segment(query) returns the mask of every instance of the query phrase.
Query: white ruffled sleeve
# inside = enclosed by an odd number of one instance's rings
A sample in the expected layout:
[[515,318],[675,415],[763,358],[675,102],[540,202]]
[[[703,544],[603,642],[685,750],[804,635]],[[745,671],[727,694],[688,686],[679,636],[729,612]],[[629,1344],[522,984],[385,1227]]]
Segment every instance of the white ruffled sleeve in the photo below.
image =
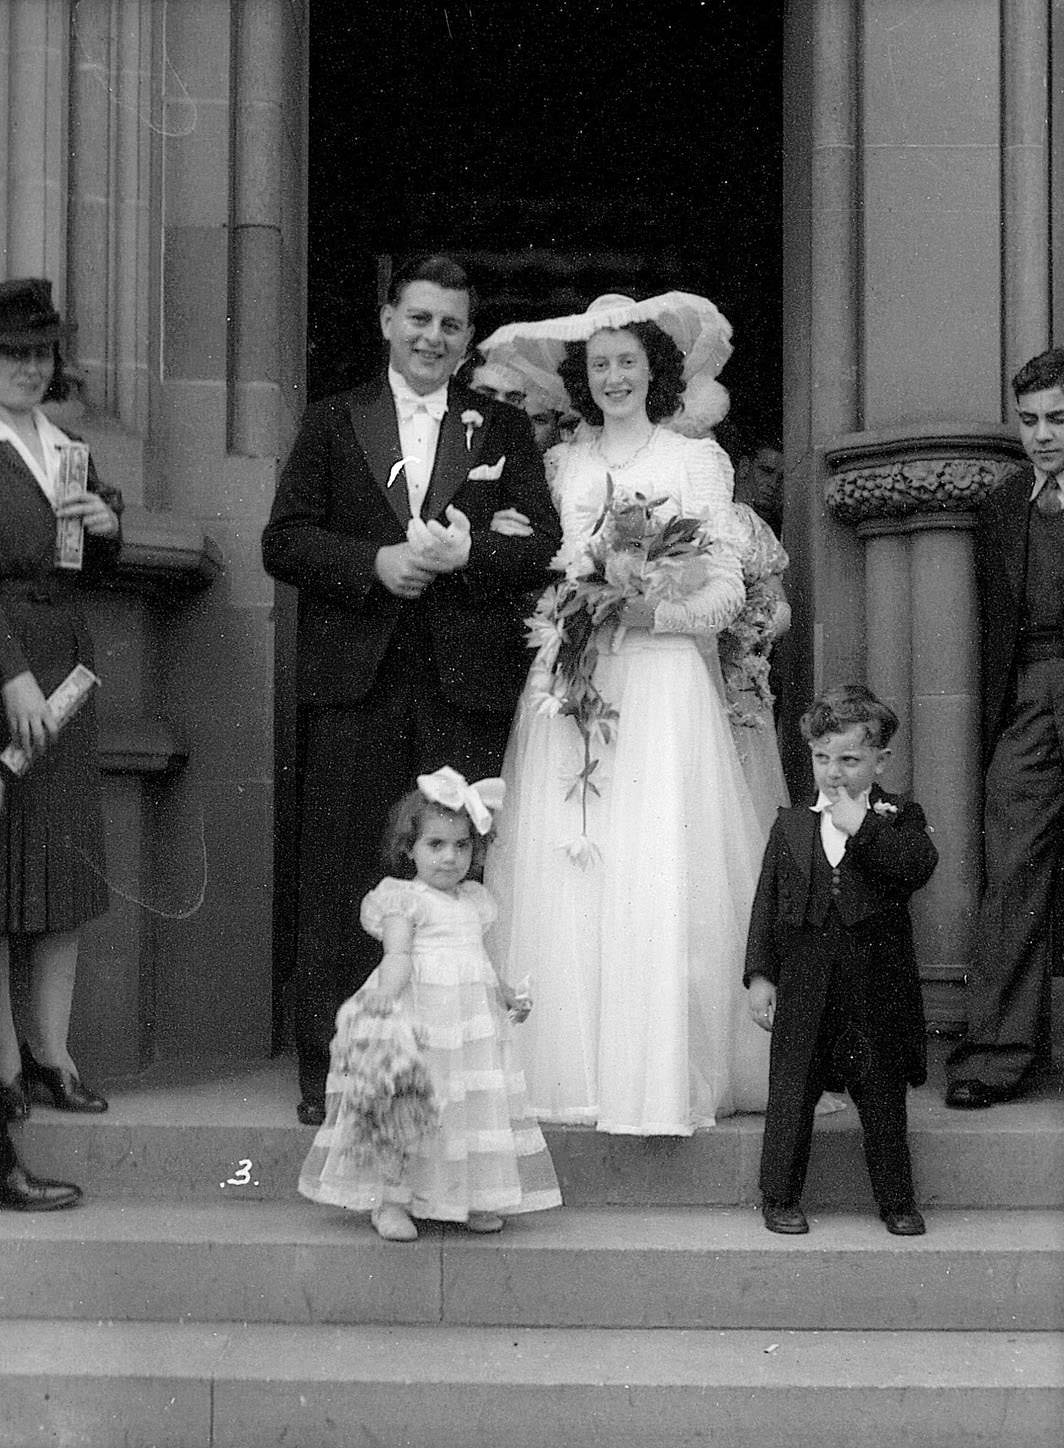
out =
[[412,881],[388,877],[366,895],[362,902],[360,916],[362,927],[377,940],[383,939],[384,924],[387,918],[401,916],[411,921],[415,926],[421,922],[422,900]]
[[712,573],[704,586],[683,599],[659,603],[655,609],[654,633],[711,634],[719,632],[737,617],[746,601],[741,559],[742,533],[731,507],[733,469],[728,455],[713,438],[696,440],[682,439],[684,476],[679,502],[684,515],[706,518],[705,534],[713,541],[709,553]]

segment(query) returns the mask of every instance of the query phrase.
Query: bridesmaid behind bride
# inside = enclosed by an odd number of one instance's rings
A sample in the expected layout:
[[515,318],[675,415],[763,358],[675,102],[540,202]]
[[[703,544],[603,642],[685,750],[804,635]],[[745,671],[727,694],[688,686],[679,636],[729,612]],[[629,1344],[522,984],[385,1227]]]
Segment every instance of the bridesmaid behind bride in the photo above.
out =
[[501,908],[494,949],[501,974],[513,984],[530,975],[535,1006],[521,1041],[532,1107],[542,1119],[590,1124],[613,1133],[683,1136],[738,1109],[763,1109],[767,1079],[767,1046],[745,1016],[741,985],[745,932],[761,854],[761,832],[731,735],[715,648],[698,648],[735,617],[745,601],[728,457],[712,438],[690,439],[662,426],[680,407],[686,376],[719,371],[730,352],[730,327],[710,301],[683,292],[636,302],[615,295],[598,299],[584,314],[504,327],[483,345],[491,356],[518,355],[526,372],[559,373],[586,425],[563,453],[554,486],[565,537],[559,563],[579,557],[602,511],[610,478],[615,499],[661,499],[655,517],[699,516],[713,542],[708,580],[697,592],[650,606],[643,598],[628,604],[611,642],[603,638],[593,682],[619,714],[611,739],[596,745],[600,760],[586,803],[591,858],[578,863],[571,842],[582,834],[581,739],[572,718],[543,710],[545,656],[537,656],[516,717],[503,771],[513,805],[502,822],[487,881]]

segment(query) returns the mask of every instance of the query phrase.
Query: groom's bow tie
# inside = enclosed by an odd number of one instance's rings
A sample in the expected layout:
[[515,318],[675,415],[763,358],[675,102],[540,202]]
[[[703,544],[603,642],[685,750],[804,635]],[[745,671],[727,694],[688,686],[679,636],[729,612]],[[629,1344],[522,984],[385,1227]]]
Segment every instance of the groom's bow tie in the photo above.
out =
[[444,387],[432,393],[423,396],[415,393],[411,390],[396,390],[394,395],[398,418],[402,422],[408,422],[420,411],[425,412],[437,422],[441,422],[447,410],[447,389]]

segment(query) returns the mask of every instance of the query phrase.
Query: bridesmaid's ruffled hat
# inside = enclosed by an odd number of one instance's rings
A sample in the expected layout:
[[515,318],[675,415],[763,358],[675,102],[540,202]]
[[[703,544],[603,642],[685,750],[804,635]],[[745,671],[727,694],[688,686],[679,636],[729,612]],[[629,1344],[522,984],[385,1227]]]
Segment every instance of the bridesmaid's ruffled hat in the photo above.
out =
[[478,345],[482,354],[494,361],[516,369],[543,391],[562,389],[558,371],[568,342],[586,341],[601,329],[619,330],[639,321],[653,321],[669,335],[683,353],[685,389],[683,408],[668,424],[673,430],[700,437],[725,416],[729,401],[727,391],[715,379],[731,354],[731,325],[709,299],[685,292],[671,291],[640,301],[613,292],[596,298],[584,312],[551,319],[505,324]]
[[64,322],[52,303],[52,285],[50,280],[41,278],[18,278],[0,282],[0,347],[15,348],[31,347],[56,342],[66,337],[74,329]]

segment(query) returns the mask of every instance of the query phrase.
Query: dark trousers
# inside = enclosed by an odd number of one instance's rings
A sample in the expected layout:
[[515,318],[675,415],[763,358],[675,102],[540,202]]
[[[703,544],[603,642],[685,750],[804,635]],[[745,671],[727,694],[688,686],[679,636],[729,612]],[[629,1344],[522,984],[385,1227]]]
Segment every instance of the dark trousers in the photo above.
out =
[[967,991],[967,1035],[949,1056],[948,1071],[951,1080],[974,1078],[998,1089],[1016,1086],[1049,1052],[1050,931],[1054,878],[1064,844],[1064,660],[1048,660],[1019,668],[1015,706],[995,747],[986,777],[984,821],[986,881],[980,912],[976,951],[969,973]]
[[441,695],[432,658],[397,649],[385,659],[371,694],[355,708],[317,711],[309,718],[300,845],[298,947],[290,988],[293,1027],[298,1055],[301,1092],[309,1099],[323,1099],[336,1010],[370,975],[381,959],[381,945],[360,927],[360,902],[385,873],[379,860],[382,837],[391,806],[416,783],[416,776],[449,765],[471,781],[500,774],[511,714],[461,710]]
[[913,1205],[914,1189],[907,1137],[906,1082],[897,1064],[861,1036],[848,1014],[844,979],[834,976],[812,1054],[804,1068],[786,1060],[774,1047],[771,1058],[769,1097],[764,1128],[759,1186],[764,1196],[780,1203],[797,1203],[802,1196],[809,1159],[816,1104],[823,1091],[837,1085],[840,1075],[857,1109],[862,1128],[865,1158],[875,1200],[881,1210],[898,1210]]

